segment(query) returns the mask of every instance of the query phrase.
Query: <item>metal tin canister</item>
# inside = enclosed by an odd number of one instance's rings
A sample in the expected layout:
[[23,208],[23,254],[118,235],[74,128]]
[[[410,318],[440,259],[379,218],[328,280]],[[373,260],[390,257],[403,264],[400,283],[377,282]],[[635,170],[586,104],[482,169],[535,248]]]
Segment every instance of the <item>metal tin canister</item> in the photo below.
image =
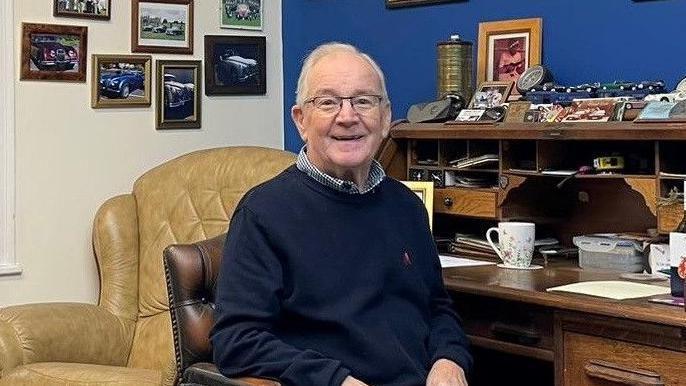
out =
[[447,95],[460,95],[465,101],[470,102],[474,89],[472,80],[473,48],[473,43],[461,40],[459,35],[451,35],[450,40],[437,43],[438,58],[437,65],[437,89],[438,99],[442,99]]

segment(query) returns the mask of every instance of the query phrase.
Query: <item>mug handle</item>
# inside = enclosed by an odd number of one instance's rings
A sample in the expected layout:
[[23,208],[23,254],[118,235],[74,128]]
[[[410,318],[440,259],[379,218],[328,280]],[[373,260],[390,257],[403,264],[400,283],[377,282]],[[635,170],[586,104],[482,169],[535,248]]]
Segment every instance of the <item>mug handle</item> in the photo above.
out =
[[495,232],[499,234],[498,235],[500,238],[499,228],[495,227],[492,227],[487,230],[486,234],[486,238],[489,244],[497,254],[500,259],[504,262],[503,258],[502,253],[500,250],[494,243],[491,239],[491,232]]

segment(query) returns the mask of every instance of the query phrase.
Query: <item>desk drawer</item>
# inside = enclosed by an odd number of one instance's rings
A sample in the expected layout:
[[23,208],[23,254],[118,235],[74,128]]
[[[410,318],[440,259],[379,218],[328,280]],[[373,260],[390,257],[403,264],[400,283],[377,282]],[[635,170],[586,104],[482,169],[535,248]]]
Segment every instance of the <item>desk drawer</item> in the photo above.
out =
[[483,218],[496,219],[497,194],[496,191],[480,190],[457,188],[445,188],[434,190],[434,211],[438,213],[443,213]]
[[462,318],[465,331],[470,337],[474,345],[494,350],[536,358],[546,361],[553,361],[553,311],[530,304],[460,293],[454,295],[455,306],[458,313]]
[[620,341],[608,338],[592,336],[574,332],[563,332],[563,350],[564,366],[563,373],[564,385],[572,386],[603,385],[684,385],[686,381],[686,369],[685,362],[686,354],[676,351],[639,344]]

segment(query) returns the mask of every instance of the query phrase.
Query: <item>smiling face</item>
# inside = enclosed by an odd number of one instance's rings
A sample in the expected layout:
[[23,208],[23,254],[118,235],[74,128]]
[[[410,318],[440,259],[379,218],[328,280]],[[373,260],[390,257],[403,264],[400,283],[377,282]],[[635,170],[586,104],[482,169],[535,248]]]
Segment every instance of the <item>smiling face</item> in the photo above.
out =
[[[386,100],[381,101],[380,106],[362,114],[355,111],[348,100],[344,100],[340,111],[336,114],[326,113],[314,107],[313,103],[305,103],[301,106],[297,105],[292,107],[292,116],[302,139],[307,145],[307,157],[320,171],[339,178],[355,182],[359,187],[365,182],[370,168],[371,162],[383,139],[389,133],[391,112]],[[313,65],[306,80],[306,101],[315,96],[335,96],[346,97],[362,95],[382,95],[381,82],[378,75],[367,60],[353,53],[343,51],[332,53],[320,59]]]

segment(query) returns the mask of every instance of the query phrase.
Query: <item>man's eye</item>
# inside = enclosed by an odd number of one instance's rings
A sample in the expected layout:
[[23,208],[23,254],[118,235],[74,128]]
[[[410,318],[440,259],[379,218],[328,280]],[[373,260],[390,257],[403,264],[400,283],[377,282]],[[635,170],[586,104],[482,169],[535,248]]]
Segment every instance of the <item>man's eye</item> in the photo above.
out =
[[358,97],[354,99],[354,104],[358,106],[365,107],[371,106],[375,103],[371,97]]
[[338,104],[336,100],[332,98],[320,98],[318,104],[320,106],[325,106],[323,107],[333,106]]

